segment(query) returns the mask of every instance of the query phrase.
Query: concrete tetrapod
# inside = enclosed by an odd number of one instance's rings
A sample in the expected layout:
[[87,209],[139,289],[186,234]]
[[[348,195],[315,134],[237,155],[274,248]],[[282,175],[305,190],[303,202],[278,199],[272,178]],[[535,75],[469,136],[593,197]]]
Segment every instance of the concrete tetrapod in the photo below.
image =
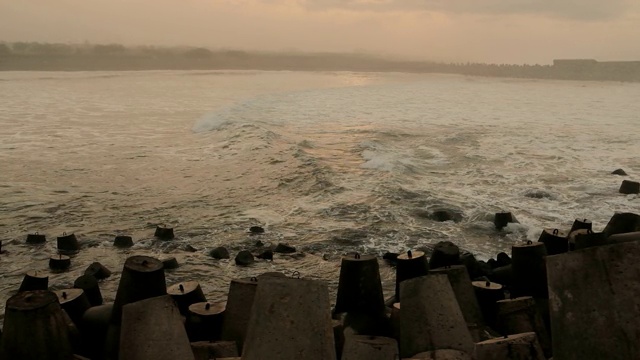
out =
[[180,313],[173,300],[170,296],[164,295],[128,304],[123,306],[119,356],[119,360],[140,360],[144,359],[163,360],[194,360],[194,355],[185,330]]
[[73,288],[71,289],[66,289],[55,291],[62,309],[65,310],[75,325],[80,325],[84,314],[91,306],[90,302],[82,289],[77,289]]
[[457,350],[445,349],[425,352],[413,355],[409,360],[472,360],[472,357],[468,354],[464,352]]
[[467,324],[478,326],[484,325],[484,319],[470,279],[467,269],[464,265],[456,265],[448,267],[429,270],[431,274],[446,274],[451,285],[454,293]]
[[399,355],[398,345],[396,340],[391,338],[365,335],[355,335],[346,337],[341,360],[394,360],[398,359]]
[[382,316],[385,310],[383,294],[377,258],[371,255],[350,254],[342,258],[337,298],[334,313],[353,312],[359,312],[366,313],[372,316]]
[[258,279],[254,277],[253,278],[233,279],[230,283],[222,329],[222,340],[235,341],[238,346],[238,351],[242,356],[242,350],[248,327],[255,295],[258,283]]
[[504,336],[506,337],[487,340],[476,344],[476,360],[546,360],[544,354],[537,340],[535,333],[530,332],[526,333]]
[[637,260],[640,256],[640,241],[590,248],[565,254],[548,257],[547,264],[549,277],[550,305],[553,351],[555,360],[587,360],[606,359],[611,360],[640,359],[640,308],[637,303],[640,296],[640,264]]
[[540,242],[534,243],[530,242],[518,244],[512,246],[512,267],[515,280],[515,285],[512,293],[517,296],[532,296],[536,298],[548,298],[546,265],[545,260],[547,254],[545,245]]
[[[225,311],[225,304],[223,303],[212,304],[205,302],[200,302],[189,305],[188,312],[185,325],[191,342],[204,341],[210,341],[219,340],[221,336],[222,327]],[[233,342],[235,348],[237,353],[237,345]]]
[[44,290],[20,292],[9,299],[6,304],[3,333],[0,343],[0,359],[39,360],[70,360],[73,354],[67,326],[63,312],[59,304],[57,296],[52,292]]
[[400,301],[400,284],[404,281],[413,278],[427,275],[429,270],[429,264],[424,252],[420,251],[408,251],[408,252],[398,255],[396,269],[395,297],[395,302]]
[[443,349],[451,349],[463,351],[469,354],[473,353],[474,344],[452,288],[446,275],[428,275],[408,280],[402,282],[401,287],[400,330],[401,334],[400,349],[401,357],[408,357],[421,352]]
[[316,280],[273,277],[261,278],[258,284],[254,302],[251,312],[251,318],[242,353],[242,360],[263,360],[267,359],[290,360],[336,360],[332,323],[330,315],[330,304],[328,287],[326,283]]
[[518,298],[508,299],[497,301],[498,311],[498,330],[503,334],[517,334],[531,332],[535,332],[538,340],[544,352],[546,357],[551,357],[552,351],[550,338],[544,323],[542,317],[537,308],[535,300],[531,297],[520,297]]
[[167,288],[167,292],[173,299],[176,303],[182,315],[187,317],[189,310],[189,306],[194,303],[207,302],[206,298],[198,282],[196,281],[187,281],[185,282],[177,283]]
[[20,292],[24,291],[43,290],[48,290],[48,275],[41,271],[40,272],[31,270],[27,272],[24,277],[20,287],[18,291]]

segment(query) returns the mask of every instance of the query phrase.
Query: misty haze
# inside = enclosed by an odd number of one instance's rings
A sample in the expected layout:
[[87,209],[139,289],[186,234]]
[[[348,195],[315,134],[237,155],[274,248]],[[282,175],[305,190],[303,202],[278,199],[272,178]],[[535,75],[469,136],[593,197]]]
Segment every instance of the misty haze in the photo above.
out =
[[0,359],[203,359],[224,358],[298,360],[455,358],[460,359],[640,359],[638,290],[640,241],[640,117],[640,2],[627,0],[589,1],[246,0],[0,1],[0,304]]

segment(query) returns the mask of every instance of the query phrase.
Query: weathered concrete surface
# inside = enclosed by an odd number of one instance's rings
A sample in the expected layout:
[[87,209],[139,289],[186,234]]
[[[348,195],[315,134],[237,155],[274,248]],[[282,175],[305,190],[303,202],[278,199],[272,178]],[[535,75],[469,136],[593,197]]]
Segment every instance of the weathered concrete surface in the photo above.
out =
[[535,332],[539,342],[546,356],[550,357],[552,352],[550,338],[545,326],[543,319],[536,306],[536,301],[531,297],[520,297],[518,298],[501,300],[497,302],[498,310],[498,329],[504,334],[517,334],[531,332]]
[[402,357],[408,357],[421,352],[443,349],[461,350],[470,354],[473,352],[474,344],[459,306],[447,276],[438,274],[419,277],[404,281],[401,284],[400,333],[401,331],[400,351]]
[[376,257],[371,255],[347,255],[342,258],[337,298],[334,313],[353,312],[365,313],[371,316],[383,316],[385,307],[381,282],[378,262]]
[[336,360],[335,352],[333,330],[330,314],[330,304],[328,287],[326,283],[320,281],[277,277],[266,277],[259,280],[251,312],[250,322],[242,352],[242,360],[263,360],[267,359],[290,360]]
[[241,353],[247,331],[258,282],[258,278],[245,278],[241,279],[234,279],[230,281],[225,313],[223,321],[221,338],[224,340],[235,341],[238,345],[239,352]]
[[170,295],[165,295],[123,305],[119,356],[119,360],[142,360],[146,359],[161,360],[195,360],[179,310]]
[[362,335],[355,335],[346,337],[342,356],[340,360],[396,360],[399,355],[398,345],[396,340],[391,338]]
[[445,274],[447,275],[465,320],[468,325],[473,325],[480,326],[484,324],[484,319],[469,276],[467,269],[464,265],[455,265],[453,266],[429,270],[431,274]]
[[629,242],[613,245],[608,245],[590,248],[561,255],[547,257],[549,280],[551,323],[553,339],[554,360],[587,360],[606,359],[611,360],[640,359],[640,271],[640,242]]
[[409,360],[472,360],[472,357],[468,354],[464,352],[456,350],[446,349],[424,352],[413,355]]
[[484,341],[476,344],[476,360],[545,360],[545,357],[536,337],[535,333],[529,332],[527,333],[509,335],[505,338],[500,338]]

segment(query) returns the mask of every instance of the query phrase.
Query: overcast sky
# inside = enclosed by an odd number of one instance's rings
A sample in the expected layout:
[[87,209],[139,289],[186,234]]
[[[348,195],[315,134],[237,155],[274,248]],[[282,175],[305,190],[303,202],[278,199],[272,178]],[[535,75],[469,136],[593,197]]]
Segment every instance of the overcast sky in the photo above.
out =
[[0,41],[17,41],[119,43],[130,45],[187,45],[238,49],[360,52],[443,61],[476,61],[500,63],[551,63],[554,58],[594,58],[600,60],[640,60],[640,0],[0,0]]

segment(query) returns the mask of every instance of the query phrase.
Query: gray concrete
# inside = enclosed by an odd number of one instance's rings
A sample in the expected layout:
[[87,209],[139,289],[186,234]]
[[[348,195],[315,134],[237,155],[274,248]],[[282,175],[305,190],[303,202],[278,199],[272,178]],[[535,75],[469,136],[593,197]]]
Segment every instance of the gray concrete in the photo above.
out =
[[456,265],[448,267],[429,270],[432,274],[446,274],[448,278],[465,320],[469,326],[480,326],[484,324],[484,319],[469,276],[467,269],[464,265]]
[[396,360],[399,355],[398,345],[396,340],[391,338],[362,335],[354,335],[346,338],[341,360]]
[[544,360],[546,359],[534,333],[530,332],[521,334],[509,335],[505,338],[498,338],[485,341],[476,344],[476,356],[475,360]]

